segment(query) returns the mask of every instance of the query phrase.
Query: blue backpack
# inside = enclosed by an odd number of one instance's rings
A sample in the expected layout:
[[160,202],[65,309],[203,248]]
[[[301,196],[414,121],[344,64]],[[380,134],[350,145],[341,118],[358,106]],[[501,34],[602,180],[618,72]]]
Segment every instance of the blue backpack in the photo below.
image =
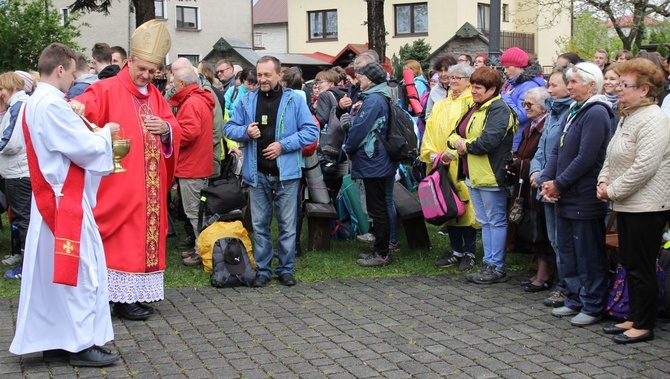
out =
[[354,239],[357,235],[359,224],[358,220],[348,199],[345,195],[344,191],[340,191],[337,196],[336,201],[337,218],[334,222],[331,235],[334,239],[341,240],[347,240]]

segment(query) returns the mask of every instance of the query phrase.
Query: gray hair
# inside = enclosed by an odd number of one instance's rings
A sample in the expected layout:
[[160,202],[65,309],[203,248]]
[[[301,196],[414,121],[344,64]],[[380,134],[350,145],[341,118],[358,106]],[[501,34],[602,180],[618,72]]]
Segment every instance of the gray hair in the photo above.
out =
[[579,77],[583,80],[585,84],[595,83],[594,94],[597,94],[601,92],[603,86],[604,80],[602,72],[598,66],[593,63],[589,62],[580,62],[573,66],[571,70],[570,68],[566,73],[567,78],[570,79],[575,77]]
[[532,97],[542,109],[547,110],[545,103],[547,99],[548,99],[550,95],[545,87],[534,87],[525,92],[524,99],[528,97]]
[[460,74],[467,78],[470,78],[473,73],[474,73],[475,69],[474,67],[464,63],[460,63],[462,64],[453,65],[448,68],[448,73],[451,74]]
[[354,63],[354,67],[362,67],[368,64],[369,63],[374,63],[374,57],[369,54],[362,53],[362,54],[355,58]]
[[182,69],[176,70],[175,77],[176,80],[179,80],[184,82],[185,86],[188,86],[194,84],[198,82],[198,77],[196,73],[193,69],[185,68],[186,69]]

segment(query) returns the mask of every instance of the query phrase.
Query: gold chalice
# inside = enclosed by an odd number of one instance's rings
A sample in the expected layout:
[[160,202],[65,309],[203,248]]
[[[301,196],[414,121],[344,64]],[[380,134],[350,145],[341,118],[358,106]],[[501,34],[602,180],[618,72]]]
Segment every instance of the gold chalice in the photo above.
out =
[[127,139],[112,140],[114,168],[112,173],[119,173],[128,171],[121,165],[121,159],[126,156],[129,152],[130,148],[130,141],[131,140]]

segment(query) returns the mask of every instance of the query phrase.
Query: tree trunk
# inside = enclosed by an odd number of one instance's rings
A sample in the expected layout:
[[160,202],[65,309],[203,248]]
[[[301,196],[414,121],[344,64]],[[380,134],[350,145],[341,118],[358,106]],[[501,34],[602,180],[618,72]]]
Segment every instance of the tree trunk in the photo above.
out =
[[381,63],[385,62],[386,39],[385,41],[386,31],[384,21],[384,0],[367,0],[368,32],[368,38],[369,48],[376,51],[379,55]]
[[138,27],[144,23],[150,20],[155,19],[155,5],[154,0],[132,0],[135,9],[135,13],[136,27]]

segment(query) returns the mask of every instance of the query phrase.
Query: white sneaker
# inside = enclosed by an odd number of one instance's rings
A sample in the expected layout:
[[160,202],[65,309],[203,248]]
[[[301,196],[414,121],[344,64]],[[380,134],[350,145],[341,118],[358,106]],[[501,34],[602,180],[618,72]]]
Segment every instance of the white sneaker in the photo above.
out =
[[368,242],[375,242],[376,239],[374,235],[370,233],[365,233],[367,234],[359,235],[358,234],[357,239],[361,241]]
[[9,266],[13,266],[17,265],[22,262],[22,255],[16,255],[6,256],[0,263],[2,263],[2,265]]

